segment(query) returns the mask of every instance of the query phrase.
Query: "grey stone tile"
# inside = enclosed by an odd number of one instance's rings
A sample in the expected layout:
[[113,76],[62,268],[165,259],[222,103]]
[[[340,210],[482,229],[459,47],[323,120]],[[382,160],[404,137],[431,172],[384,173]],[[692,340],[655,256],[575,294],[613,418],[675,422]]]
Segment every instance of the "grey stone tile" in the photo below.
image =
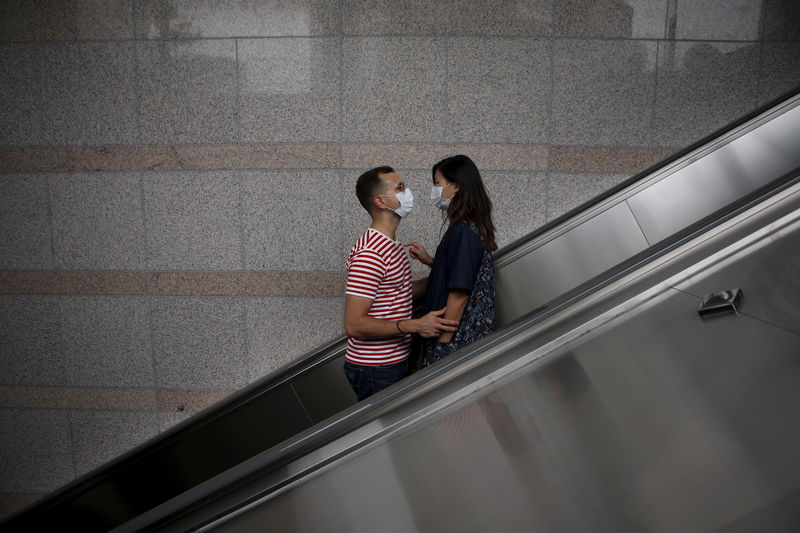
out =
[[5,41],[16,41],[35,40],[37,35],[39,26],[37,18],[38,14],[34,8],[35,4],[29,0],[6,0],[0,3],[0,40]]
[[664,42],[660,45],[656,109],[655,144],[667,146],[683,146],[696,141],[755,107],[757,78],[758,46],[751,44],[721,43]]
[[555,0],[554,11],[554,34],[558,36],[579,37],[660,38],[664,38],[667,13],[667,0],[605,0],[588,2],[584,0]]
[[249,173],[242,177],[243,185],[244,221],[246,270],[336,271],[340,268],[338,254],[341,244],[341,206],[338,201],[341,184],[341,174],[337,172],[277,172]]
[[609,41],[569,40],[560,42],[555,51],[554,63],[553,142],[557,144],[602,145],[648,145],[651,137],[652,107],[657,46],[655,42],[639,41]]
[[24,409],[0,409],[0,492],[40,492],[51,491],[66,483],[76,476],[72,464],[70,430],[68,418],[61,411]]
[[3,40],[70,40],[93,39],[127,39],[133,36],[131,0],[4,0],[0,5],[0,34]]
[[496,237],[498,246],[502,247],[527,234],[541,226],[545,223],[547,176],[542,172],[483,172],[482,176],[488,193],[493,205],[492,217],[496,230]]
[[158,433],[158,414],[153,412],[109,411],[92,411],[77,410],[69,412],[69,418],[73,428],[73,454],[77,476],[82,475],[143,443]]
[[139,79],[141,99],[141,123],[143,142],[149,144],[215,143],[235,142],[237,136],[236,115],[236,53],[234,40],[189,40],[168,42],[138,42],[139,66]]
[[249,0],[138,0],[134,3],[138,38],[232,37],[285,36],[329,35],[338,34],[341,23],[338,3],[321,0],[294,0],[290,2],[279,0],[260,0],[256,2]]
[[763,43],[763,50],[759,85],[760,89],[759,103],[763,104],[782,95],[787,92],[800,86],[800,43]]
[[444,44],[441,38],[377,37],[373,38],[345,38],[343,46],[343,139],[347,142],[395,142],[410,141],[417,142],[440,141],[443,134],[444,92]]
[[53,265],[50,224],[48,218],[48,199],[46,178],[41,176],[6,174],[0,177],[0,269],[50,269]]
[[40,141],[42,121],[40,110],[40,92],[36,69],[36,51],[31,45],[19,44],[5,44],[0,46],[0,92],[3,96],[0,106],[0,145],[9,146],[17,146],[29,144],[36,144]]
[[64,322],[64,350],[66,370],[66,381],[69,385],[128,387],[153,387],[155,383],[151,345],[147,302],[144,298],[96,296],[68,297],[61,300]]
[[45,144],[66,145],[117,144],[130,144],[137,141],[137,113],[134,46],[131,42],[111,43],[98,43],[60,44],[44,45],[39,49],[43,90],[44,121],[43,140]]
[[566,173],[551,173],[549,183],[547,213],[547,222],[551,221],[627,179],[630,174],[600,174]]
[[154,350],[156,363],[156,385],[163,388],[233,390],[247,384],[250,368],[250,360],[245,346],[246,328],[244,321],[244,301],[240,298],[188,298],[168,297],[152,300]]
[[238,47],[241,129],[243,142],[279,142],[338,141],[339,135],[340,107],[339,103],[340,47],[339,39],[323,38],[289,38],[285,39],[248,39],[239,41]]
[[343,297],[329,298],[295,298],[278,297],[274,298],[247,298],[248,330],[252,363],[251,380],[254,381],[295,360],[326,342],[343,335]]
[[548,85],[550,61],[548,41],[531,39],[475,38],[453,38],[448,41],[448,62],[446,139],[451,142],[548,143]]
[[48,296],[21,296],[1,295],[0,301],[0,366],[3,370],[0,382],[5,385],[50,385],[63,383],[64,372],[59,347],[59,312],[56,298]]
[[55,260],[58,267],[68,269],[107,269],[140,270],[145,267],[144,250],[144,228],[139,174],[133,173],[105,173],[94,172],[49,175],[49,184],[52,208]]
[[800,42],[800,4],[794,0],[763,0],[761,3],[763,12],[765,12],[762,33],[764,39]]
[[541,36],[550,35],[551,2],[547,0],[522,0],[511,3],[501,2],[489,3],[478,0],[464,0],[457,2],[432,2],[423,0],[345,0],[343,7],[343,30],[346,35],[386,35],[419,34],[454,35],[474,34],[485,35],[520,35]]
[[196,413],[192,412],[162,412],[158,413],[159,431],[164,432],[192,417]]
[[133,18],[131,4],[132,0],[45,0],[39,3],[38,10],[42,17],[39,22],[37,34],[40,39],[55,40],[115,39],[129,39],[133,37]]
[[238,270],[241,266],[241,245],[239,199],[239,176],[219,172],[165,172],[145,174],[145,201],[148,260],[150,268],[161,270]]
[[762,2],[754,2],[750,0],[677,0],[677,6],[674,24],[675,28],[675,37],[679,39],[730,40],[755,40],[759,38],[759,27],[762,16]]

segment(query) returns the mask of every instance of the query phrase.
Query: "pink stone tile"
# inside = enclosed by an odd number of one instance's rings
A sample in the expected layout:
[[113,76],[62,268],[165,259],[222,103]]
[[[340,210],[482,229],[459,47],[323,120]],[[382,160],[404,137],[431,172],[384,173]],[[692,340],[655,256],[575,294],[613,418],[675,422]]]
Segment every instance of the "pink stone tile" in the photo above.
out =
[[169,390],[157,390],[158,406],[159,411],[174,412],[195,412],[200,411],[220,401],[231,394],[231,391],[191,391]]
[[550,148],[550,170],[560,172],[630,173],[634,173],[645,169],[659,162],[675,152],[675,149],[577,147],[560,146]]
[[47,493],[20,493],[16,494],[4,493],[0,495],[0,520],[3,516],[7,516],[21,510],[47,495]]
[[97,147],[65,147],[43,148],[6,148],[0,149],[0,172],[49,172],[127,170],[135,170],[139,166],[137,161],[140,148],[131,146],[99,146]]
[[156,391],[143,389],[115,389],[60,387],[5,387],[0,387],[0,407],[7,408],[75,409],[110,410],[129,410],[152,411],[156,410]]
[[0,293],[13,294],[139,294],[145,294],[147,277],[145,273],[137,272],[59,272],[37,271],[9,271],[0,273]]
[[280,169],[337,168],[339,164],[339,146],[331,144],[260,144],[254,145],[204,146],[160,146],[144,147],[143,167],[148,170],[219,169]]
[[149,290],[151,294],[164,295],[190,295],[194,296],[205,295],[244,296],[340,296],[344,289],[343,277],[339,274],[317,273],[251,272],[221,272],[217,273],[173,272],[159,272],[150,274]]
[[438,161],[446,157],[462,153],[472,158],[480,170],[544,170],[547,166],[547,148],[542,146],[528,145],[511,145],[501,144],[493,145],[471,144],[344,144],[342,148],[342,167],[347,168],[362,168],[366,169],[385,164],[400,169],[429,169]]

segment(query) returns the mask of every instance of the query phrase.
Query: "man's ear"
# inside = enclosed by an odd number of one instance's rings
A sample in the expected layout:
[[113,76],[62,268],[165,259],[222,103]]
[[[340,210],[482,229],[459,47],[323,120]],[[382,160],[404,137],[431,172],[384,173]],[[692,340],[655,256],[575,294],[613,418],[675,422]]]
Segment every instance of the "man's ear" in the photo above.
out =
[[373,207],[378,209],[380,210],[385,209],[386,205],[381,196],[375,195],[377,196],[372,197],[372,203]]

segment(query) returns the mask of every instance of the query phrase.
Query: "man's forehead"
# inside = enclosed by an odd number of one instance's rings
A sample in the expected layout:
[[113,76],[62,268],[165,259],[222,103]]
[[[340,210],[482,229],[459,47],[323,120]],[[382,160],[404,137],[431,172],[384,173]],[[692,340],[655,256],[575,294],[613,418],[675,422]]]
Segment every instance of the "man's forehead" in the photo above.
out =
[[379,175],[381,179],[392,186],[395,186],[403,181],[394,171],[389,173],[383,173]]

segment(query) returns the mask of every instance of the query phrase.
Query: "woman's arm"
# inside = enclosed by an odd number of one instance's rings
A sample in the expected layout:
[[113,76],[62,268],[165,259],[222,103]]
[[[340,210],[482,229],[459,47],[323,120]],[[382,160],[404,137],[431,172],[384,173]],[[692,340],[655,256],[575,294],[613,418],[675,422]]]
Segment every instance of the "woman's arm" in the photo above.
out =
[[[459,323],[465,308],[468,302],[470,293],[463,289],[454,289],[449,291],[444,318],[447,319],[452,320]],[[455,332],[453,331],[444,331],[439,337],[439,342],[450,342]]]

